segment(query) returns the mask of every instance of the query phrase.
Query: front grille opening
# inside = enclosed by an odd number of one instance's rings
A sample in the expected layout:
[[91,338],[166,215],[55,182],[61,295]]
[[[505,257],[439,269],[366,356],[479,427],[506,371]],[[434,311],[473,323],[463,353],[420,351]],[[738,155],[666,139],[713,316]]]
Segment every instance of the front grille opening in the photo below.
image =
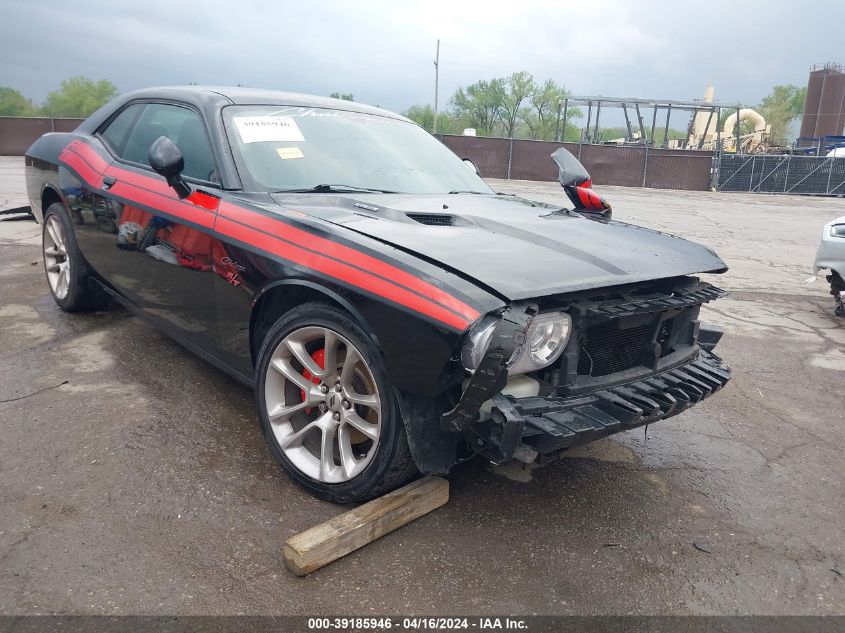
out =
[[654,328],[654,323],[625,329],[617,329],[612,323],[599,325],[588,329],[582,342],[578,365],[578,375],[597,377],[604,376],[643,365],[643,355],[650,344]]
[[661,346],[661,350],[660,357],[662,358],[672,353],[674,350],[673,346],[669,344],[669,341],[672,333],[673,325],[676,317],[671,318],[663,321],[658,332],[657,341]]
[[455,222],[454,216],[448,214],[410,213],[405,214],[411,219],[422,224],[436,226],[453,226]]

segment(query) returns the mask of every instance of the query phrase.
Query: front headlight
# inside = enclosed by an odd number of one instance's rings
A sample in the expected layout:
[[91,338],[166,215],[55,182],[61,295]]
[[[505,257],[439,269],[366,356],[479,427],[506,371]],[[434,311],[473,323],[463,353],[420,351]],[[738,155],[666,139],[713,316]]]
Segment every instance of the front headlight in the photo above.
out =
[[[571,316],[561,312],[549,312],[536,315],[531,321],[527,329],[523,346],[515,351],[508,363],[508,375],[524,374],[550,365],[560,357],[569,339],[571,332]],[[461,360],[465,369],[471,373],[476,371],[488,349],[495,329],[500,321],[499,317],[488,315],[482,319],[472,328],[461,352]]]
[[830,226],[830,236],[835,237],[845,237],[845,224],[835,224]]
[[470,373],[474,373],[478,367],[489,346],[493,332],[500,321],[498,317],[488,315],[482,319],[472,328],[461,352],[461,360],[463,365]]
[[526,333],[526,341],[524,345],[510,361],[508,369],[509,375],[528,373],[550,365],[560,357],[569,339],[572,327],[571,316],[560,312],[540,313],[530,323]]

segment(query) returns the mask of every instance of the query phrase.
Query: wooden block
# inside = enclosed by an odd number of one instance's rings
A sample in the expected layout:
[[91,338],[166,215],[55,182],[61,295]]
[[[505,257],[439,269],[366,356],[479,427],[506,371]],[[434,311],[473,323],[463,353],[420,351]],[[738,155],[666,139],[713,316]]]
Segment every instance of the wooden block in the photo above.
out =
[[430,476],[418,480],[291,537],[284,543],[284,559],[286,567],[293,573],[299,576],[305,575],[333,561],[426,514],[447,503],[449,495],[449,484],[444,478]]

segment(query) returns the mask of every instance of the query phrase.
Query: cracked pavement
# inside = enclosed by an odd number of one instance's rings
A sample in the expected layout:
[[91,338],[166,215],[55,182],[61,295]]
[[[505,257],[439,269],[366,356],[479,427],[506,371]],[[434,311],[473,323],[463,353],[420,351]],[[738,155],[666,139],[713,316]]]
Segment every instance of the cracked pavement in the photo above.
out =
[[[560,462],[541,468],[495,467],[475,459],[450,474],[451,499],[448,505],[307,577],[295,579],[282,567],[281,546],[286,537],[339,513],[339,508],[310,497],[287,479],[266,450],[252,407],[251,393],[119,307],[87,316],[62,314],[50,299],[40,262],[38,227],[30,222],[0,222],[0,609],[2,614],[422,614],[845,614],[845,529],[844,423],[841,400],[845,374],[845,321],[835,318],[825,282],[806,284],[822,224],[843,212],[841,199],[667,191],[602,187],[618,219],[681,235],[715,248],[732,270],[711,280],[732,293],[704,309],[702,318],[726,328],[719,351],[733,367],[734,378],[725,390],[677,418],[580,447]],[[0,208],[20,205],[24,190],[22,160],[0,159]],[[564,196],[557,184],[491,181],[496,190],[563,204]]]

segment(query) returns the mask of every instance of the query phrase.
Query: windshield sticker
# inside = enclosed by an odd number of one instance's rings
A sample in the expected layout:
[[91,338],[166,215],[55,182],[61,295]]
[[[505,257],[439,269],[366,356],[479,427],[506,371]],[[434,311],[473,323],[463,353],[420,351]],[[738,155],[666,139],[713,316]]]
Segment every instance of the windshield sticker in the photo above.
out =
[[278,117],[282,116],[298,118],[332,118],[341,119],[363,123],[370,124],[405,125],[405,121],[395,118],[378,114],[373,114],[350,111],[325,109],[296,106],[288,106],[268,113],[268,117]]
[[284,160],[293,159],[297,159],[305,157],[302,151],[299,147],[281,147],[276,149],[276,151],[280,158]]
[[290,116],[244,116],[232,118],[244,144],[259,142],[303,142],[304,138],[296,122]]

